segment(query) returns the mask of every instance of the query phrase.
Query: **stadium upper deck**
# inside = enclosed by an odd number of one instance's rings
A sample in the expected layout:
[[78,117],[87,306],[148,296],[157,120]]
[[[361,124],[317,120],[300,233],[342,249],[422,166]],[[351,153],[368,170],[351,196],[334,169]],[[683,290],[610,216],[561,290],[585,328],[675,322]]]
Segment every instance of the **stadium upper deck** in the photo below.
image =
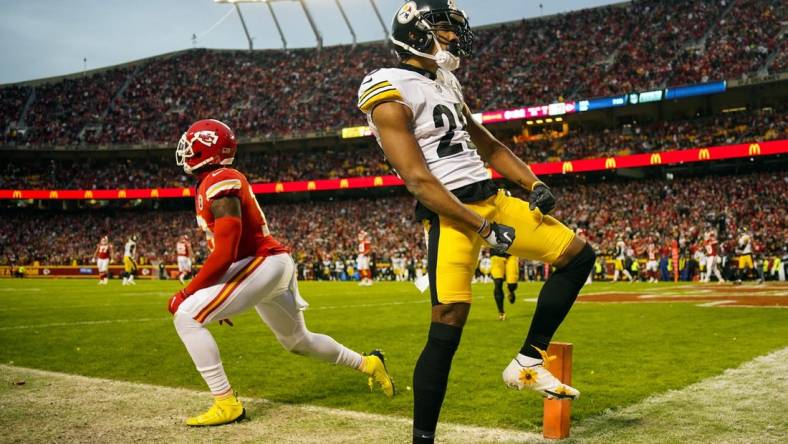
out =
[[[386,47],[379,44],[284,51],[221,51],[193,50],[112,68],[84,76],[31,85],[20,84],[0,88],[0,126],[4,130],[5,144],[64,146],[91,144],[127,145],[168,142],[194,119],[213,116],[227,121],[245,135],[267,138],[327,131],[364,123],[353,102],[358,82],[369,69],[396,63]],[[476,111],[646,90],[675,84],[756,76],[784,70],[786,48],[780,23],[786,19],[786,6],[778,0],[651,1],[586,10],[480,29],[476,56],[458,74],[465,87],[468,104]]]

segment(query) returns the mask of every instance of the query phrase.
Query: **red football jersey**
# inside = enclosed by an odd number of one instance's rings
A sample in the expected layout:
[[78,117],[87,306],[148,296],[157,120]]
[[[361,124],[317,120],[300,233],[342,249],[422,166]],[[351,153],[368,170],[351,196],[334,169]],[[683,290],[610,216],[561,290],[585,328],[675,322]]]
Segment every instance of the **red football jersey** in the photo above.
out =
[[188,242],[178,241],[176,244],[176,252],[178,256],[182,256],[187,257],[189,256],[189,249],[190,245]]
[[364,240],[359,243],[358,248],[358,252],[365,255],[369,254],[371,250],[371,242],[368,240]]
[[719,251],[719,244],[717,240],[715,239],[710,239],[705,241],[705,253],[710,256],[717,256]]
[[108,259],[110,258],[109,254],[110,244],[103,244],[99,243],[97,247],[97,258],[100,259]]
[[289,252],[289,249],[278,242],[270,235],[264,214],[257,201],[245,176],[237,170],[230,168],[221,168],[206,175],[200,182],[197,188],[195,201],[198,225],[205,231],[210,244],[213,240],[214,217],[210,209],[212,200],[233,195],[241,200],[242,233],[234,261],[250,256],[263,257]]

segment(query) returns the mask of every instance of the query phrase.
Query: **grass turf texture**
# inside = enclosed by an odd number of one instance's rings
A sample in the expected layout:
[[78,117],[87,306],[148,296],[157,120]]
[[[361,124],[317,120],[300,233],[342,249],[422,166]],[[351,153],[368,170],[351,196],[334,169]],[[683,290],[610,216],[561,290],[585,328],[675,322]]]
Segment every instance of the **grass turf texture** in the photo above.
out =
[[[573,382],[584,394],[573,406],[573,419],[584,419],[638,402],[653,394],[682,388],[788,344],[788,311],[783,309],[698,307],[690,303],[610,304],[584,303],[576,305],[554,339],[575,343]],[[158,385],[204,390],[203,384],[173,328],[165,307],[168,296],[178,288],[177,282],[140,282],[135,287],[123,287],[115,280],[105,287],[96,286],[95,281],[0,280],[0,363]],[[246,396],[264,398],[281,403],[302,403],[406,417],[410,417],[412,396],[405,388],[411,384],[412,369],[424,343],[429,321],[428,295],[420,295],[410,283],[382,283],[365,289],[351,283],[303,283],[300,290],[312,305],[306,313],[309,329],[331,335],[346,345],[362,352],[381,346],[387,353],[389,368],[396,379],[400,393],[393,401],[366,391],[365,378],[355,372],[286,353],[253,311],[233,319],[236,327],[210,326],[222,351],[224,364],[234,388]],[[537,395],[505,390],[499,374],[520,347],[536,304],[521,299],[536,296],[540,284],[521,284],[516,305],[507,305],[509,320],[498,322],[490,285],[474,285],[475,305],[453,365],[448,392],[441,419],[457,423],[537,431],[541,423],[542,401]],[[584,288],[584,292],[616,291],[680,294],[693,289],[692,285],[599,284]]]

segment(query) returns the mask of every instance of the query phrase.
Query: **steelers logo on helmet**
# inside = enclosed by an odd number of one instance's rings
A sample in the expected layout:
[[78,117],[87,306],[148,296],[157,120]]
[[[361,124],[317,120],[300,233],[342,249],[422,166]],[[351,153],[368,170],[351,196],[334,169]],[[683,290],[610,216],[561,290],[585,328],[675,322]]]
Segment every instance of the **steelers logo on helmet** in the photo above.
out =
[[[472,48],[475,37],[470,27],[467,15],[457,7],[456,0],[413,0],[405,3],[398,11],[392,23],[392,31],[389,37],[394,46],[398,56],[402,59],[414,56],[434,60],[440,68],[450,71],[457,69],[460,63],[460,58],[470,57],[473,53]],[[445,32],[453,32],[456,37],[449,40]]]
[[401,24],[406,24],[412,21],[416,15],[417,9],[417,5],[415,1],[410,1],[403,5],[397,15],[397,21]]

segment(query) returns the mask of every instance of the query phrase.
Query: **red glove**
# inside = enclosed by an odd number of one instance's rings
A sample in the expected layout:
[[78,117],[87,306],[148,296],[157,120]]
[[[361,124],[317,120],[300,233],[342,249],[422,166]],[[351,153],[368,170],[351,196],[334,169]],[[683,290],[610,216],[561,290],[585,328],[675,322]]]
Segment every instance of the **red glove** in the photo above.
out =
[[174,315],[177,311],[179,306],[185,299],[189,297],[182,288],[182,290],[180,290],[169,299],[168,304],[168,309],[170,313]]

